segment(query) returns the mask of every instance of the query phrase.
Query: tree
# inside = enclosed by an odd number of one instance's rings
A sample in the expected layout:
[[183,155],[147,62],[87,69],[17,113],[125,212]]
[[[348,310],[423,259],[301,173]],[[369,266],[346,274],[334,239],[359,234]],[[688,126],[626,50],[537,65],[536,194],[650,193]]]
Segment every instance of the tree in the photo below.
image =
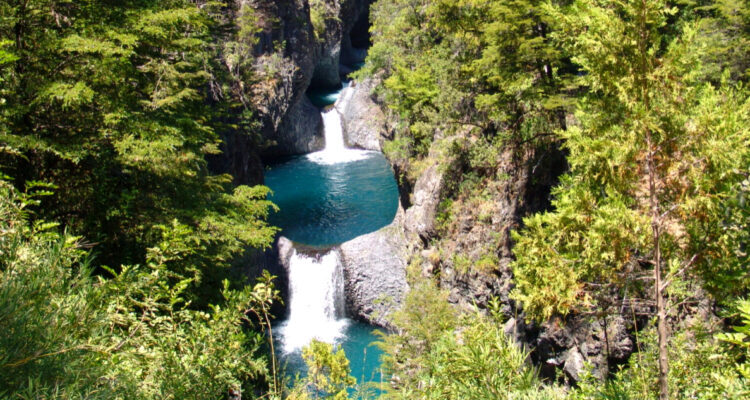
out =
[[350,375],[349,361],[346,357],[344,350],[340,348],[335,350],[333,345],[313,339],[310,344],[304,347],[302,351],[302,355],[308,369],[306,378],[307,386],[305,389],[313,393],[313,397],[317,398],[321,395],[325,398],[330,398],[336,400],[344,400],[348,398],[348,389],[352,388],[356,383],[356,379]]
[[[31,399],[45,398],[138,399],[171,398],[194,399],[221,398],[230,390],[258,390],[274,371],[269,371],[264,353],[265,338],[247,327],[268,327],[267,309],[279,294],[271,284],[271,277],[266,274],[256,285],[232,291],[226,281],[220,291],[224,302],[210,306],[206,311],[192,310],[185,294],[192,279],[169,270],[158,256],[142,266],[124,266],[109,279],[92,274],[91,256],[81,238],[58,232],[57,223],[30,222],[30,209],[45,190],[37,190],[35,195],[19,193],[5,181],[0,180],[0,327],[5,333],[0,338],[0,392],[1,397]],[[185,244],[171,237],[170,247],[184,248]],[[250,313],[262,316],[257,321],[248,317]]]
[[[667,19],[676,12],[663,1],[598,1],[580,0],[568,7],[550,10],[562,29],[556,38],[563,41],[584,73],[580,80],[588,89],[576,115],[581,124],[560,133],[569,152],[570,169],[554,192],[553,211],[525,218],[526,229],[516,234],[514,273],[518,284],[514,294],[532,317],[546,318],[556,314],[628,307],[637,308],[634,299],[650,297],[658,320],[659,398],[668,399],[667,319],[670,284],[690,273],[710,283],[712,277],[706,271],[721,272],[733,263],[739,243],[728,240],[723,203],[736,195],[737,184],[746,178],[750,161],[747,94],[742,86],[733,87],[725,78],[720,88],[697,81],[701,49],[695,46],[695,28],[681,24],[679,34],[671,37],[663,35]],[[641,285],[648,273],[652,276],[651,285]]]
[[[270,246],[275,229],[264,224],[272,205],[265,200],[267,188],[234,187],[229,175],[212,175],[205,158],[219,153],[220,140],[217,131],[226,125],[217,121],[236,121],[244,99],[240,90],[218,97],[211,88],[236,85],[235,80],[249,80],[249,54],[257,28],[252,10],[242,6],[234,41],[227,41],[224,53],[226,66],[212,42],[224,27],[218,25],[215,1],[198,6],[191,1],[127,1],[105,7],[98,1],[23,0],[0,4],[0,80],[4,81],[0,96],[0,167],[20,189],[29,181],[47,181],[59,189],[43,201],[39,217],[61,222],[72,231],[84,234],[97,252],[96,264],[117,267],[121,264],[145,262],[149,248],[156,246],[167,236],[181,236],[194,250],[182,253],[179,260],[164,260],[176,272],[192,272],[195,287],[203,286],[207,280],[220,281],[222,273],[214,273],[247,247]],[[204,289],[194,300],[203,304],[219,299],[218,291]],[[249,126],[238,124],[241,132]]]

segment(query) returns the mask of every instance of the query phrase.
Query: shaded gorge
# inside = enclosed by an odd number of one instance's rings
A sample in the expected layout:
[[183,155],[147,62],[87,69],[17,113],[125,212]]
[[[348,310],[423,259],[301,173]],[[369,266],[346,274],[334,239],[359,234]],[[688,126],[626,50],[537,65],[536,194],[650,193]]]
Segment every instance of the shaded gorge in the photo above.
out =
[[282,159],[270,165],[265,174],[265,183],[273,192],[269,198],[281,209],[270,216],[269,222],[283,230],[279,234],[294,242],[292,252],[285,266],[289,281],[288,316],[276,326],[277,349],[288,376],[293,379],[297,375],[304,376],[306,368],[300,350],[314,338],[343,348],[350,361],[351,374],[362,384],[381,381],[380,364],[381,351],[372,343],[377,339],[375,327],[352,320],[347,314],[343,266],[336,246],[357,237],[377,230],[390,224],[396,215],[398,204],[398,189],[391,166],[380,152],[346,149],[340,109],[344,109],[348,99],[339,97],[341,90],[307,92],[313,102],[320,107],[324,126],[325,148],[319,152]]

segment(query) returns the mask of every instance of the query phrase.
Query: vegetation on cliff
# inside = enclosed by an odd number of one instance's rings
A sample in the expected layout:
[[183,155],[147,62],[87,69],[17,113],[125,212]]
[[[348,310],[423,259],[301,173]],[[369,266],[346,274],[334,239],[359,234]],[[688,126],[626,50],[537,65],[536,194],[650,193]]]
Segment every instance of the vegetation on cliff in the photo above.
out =
[[[563,148],[569,168],[551,194],[548,210],[527,216],[513,234],[513,305],[528,321],[564,321],[574,317],[597,319],[612,315],[625,315],[638,348],[626,366],[610,368],[613,375],[604,381],[579,377],[579,387],[564,394],[552,391],[535,395],[592,398],[701,398],[746,396],[749,389],[743,358],[747,347],[746,337],[727,341],[732,324],[742,324],[734,313],[736,301],[747,295],[747,232],[749,212],[746,200],[750,160],[750,104],[748,100],[748,4],[743,1],[580,1],[381,0],[372,7],[373,46],[361,76],[376,76],[381,82],[378,93],[391,115],[394,136],[383,148],[399,168],[403,185],[410,187],[436,157],[448,169],[451,182],[443,194],[437,232],[429,242],[430,260],[415,260],[415,281],[431,280],[420,266],[428,262],[439,269],[428,268],[440,282],[443,274],[499,274],[498,253],[505,231],[482,257],[444,252],[463,232],[454,225],[470,216],[475,223],[492,227],[491,202],[498,196],[492,191],[510,178],[506,163],[536,171],[540,158],[524,159],[529,154],[549,154]],[[488,398],[479,394],[489,379],[461,383],[453,359],[424,357],[445,347],[419,334],[422,317],[398,323],[399,333],[385,339],[389,369],[394,375],[394,397],[427,396],[439,392],[443,398]],[[445,330],[459,336],[459,351],[479,351],[490,342],[460,333],[489,322],[473,320]],[[436,305],[406,301],[405,315],[428,314]],[[438,389],[431,385],[441,378],[441,367],[456,373]],[[489,398],[524,398],[522,387]],[[707,301],[714,306],[699,321],[697,303]],[[701,356],[716,360],[715,368],[707,371],[700,362]],[[520,385],[528,365],[513,367]],[[483,368],[477,359],[468,369],[475,376]],[[504,368],[496,365],[493,375],[503,376]]]

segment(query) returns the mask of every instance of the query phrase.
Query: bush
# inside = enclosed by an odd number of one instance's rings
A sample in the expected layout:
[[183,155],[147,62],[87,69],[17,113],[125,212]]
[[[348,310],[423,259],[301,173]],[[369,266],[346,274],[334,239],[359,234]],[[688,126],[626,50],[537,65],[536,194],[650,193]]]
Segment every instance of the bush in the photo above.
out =
[[264,335],[246,330],[243,326],[253,323],[245,315],[252,313],[259,315],[264,324],[271,301],[277,296],[268,274],[252,288],[229,290],[229,283],[224,281],[223,302],[204,311],[191,309],[185,299],[185,291],[193,281],[168,270],[164,263],[152,258],[146,266],[124,266],[110,279],[92,275],[87,252],[79,238],[55,231],[56,225],[47,223],[28,224],[27,208],[34,200],[17,192],[0,180],[0,329],[4,332],[0,339],[0,396],[25,399],[52,398],[152,399],[159,398],[197,399],[221,398],[230,390],[262,390],[272,374],[266,358],[261,355],[266,343]]
[[500,399],[563,398],[557,388],[542,388],[535,369],[527,363],[528,353],[518,347],[515,342],[504,334],[501,322],[496,315],[486,316],[472,314],[459,316],[447,301],[447,293],[439,290],[428,279],[417,283],[407,296],[403,307],[394,317],[397,333],[386,336],[381,344],[385,352],[385,365],[389,373],[393,374],[392,383],[396,384],[386,392],[385,398],[402,399]]

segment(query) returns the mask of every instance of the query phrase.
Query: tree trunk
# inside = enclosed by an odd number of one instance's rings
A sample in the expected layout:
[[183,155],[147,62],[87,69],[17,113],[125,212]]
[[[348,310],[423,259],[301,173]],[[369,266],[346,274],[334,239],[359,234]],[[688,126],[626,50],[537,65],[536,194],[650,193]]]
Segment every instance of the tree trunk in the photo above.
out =
[[665,297],[663,292],[662,283],[662,274],[661,270],[662,264],[660,242],[660,227],[659,202],[657,194],[657,187],[656,183],[657,175],[654,159],[654,148],[650,129],[647,133],[647,158],[649,185],[650,206],[651,210],[652,239],[654,248],[654,294],[657,307],[658,327],[658,357],[659,373],[658,380],[660,400],[669,400],[668,374],[667,329]]

